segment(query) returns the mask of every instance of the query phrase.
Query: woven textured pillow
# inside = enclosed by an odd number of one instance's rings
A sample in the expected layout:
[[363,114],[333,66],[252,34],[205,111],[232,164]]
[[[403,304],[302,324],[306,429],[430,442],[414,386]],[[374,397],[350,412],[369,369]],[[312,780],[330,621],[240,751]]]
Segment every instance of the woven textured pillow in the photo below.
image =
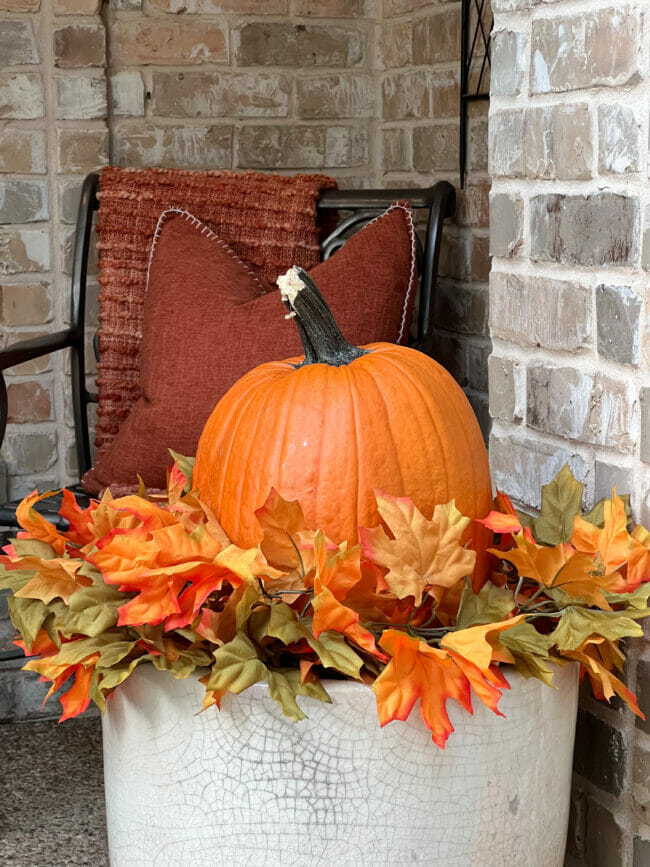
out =
[[[161,215],[150,254],[141,351],[140,396],[116,436],[82,480],[89,493],[97,493],[108,486],[118,495],[136,487],[138,474],[149,488],[164,488],[170,459],[169,447],[182,454],[194,454],[203,425],[218,400],[236,380],[259,363],[303,354],[295,325],[286,317],[279,290],[249,268],[209,227],[185,211],[170,209]],[[415,237],[411,212],[406,205],[396,204],[353,236],[335,255],[311,270],[347,339],[358,345],[377,341],[406,342],[416,287]]]

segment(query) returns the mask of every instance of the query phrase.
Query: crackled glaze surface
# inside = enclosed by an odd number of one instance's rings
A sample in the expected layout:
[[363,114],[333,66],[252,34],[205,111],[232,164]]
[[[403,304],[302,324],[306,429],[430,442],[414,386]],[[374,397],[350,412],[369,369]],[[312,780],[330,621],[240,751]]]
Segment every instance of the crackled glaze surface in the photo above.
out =
[[349,682],[328,682],[332,705],[299,698],[309,718],[295,725],[284,717],[261,684],[236,697],[226,697],[220,714],[215,708],[196,716],[204,689],[195,679],[181,681],[143,665],[113,696],[103,722],[108,831],[112,867],[240,867],[309,867],[419,864],[452,867],[561,867],[564,855],[577,698],[577,673],[574,665],[557,670],[555,690],[507,671],[513,688],[500,702],[507,719],[497,717],[477,701],[474,718],[449,701],[450,716],[456,729],[443,752],[434,745],[417,712],[407,723],[395,722],[380,730],[372,692],[365,686]]

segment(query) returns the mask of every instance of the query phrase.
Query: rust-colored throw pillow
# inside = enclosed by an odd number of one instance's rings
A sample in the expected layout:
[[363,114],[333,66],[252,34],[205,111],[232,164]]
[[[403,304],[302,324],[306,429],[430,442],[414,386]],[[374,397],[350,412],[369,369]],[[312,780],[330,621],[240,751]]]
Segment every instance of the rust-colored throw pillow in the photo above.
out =
[[[257,275],[207,226],[185,211],[171,209],[162,213],[151,249],[141,349],[140,388],[142,393],[113,441],[82,480],[85,488],[94,495],[109,485],[115,495],[136,488],[138,473],[149,488],[164,488],[170,459],[168,448],[187,455],[194,455],[203,424],[219,399],[235,381],[259,363],[303,354],[295,326],[286,316],[278,288]],[[410,208],[398,202],[361,230],[330,258],[311,270],[347,339],[358,345],[377,341],[406,342],[416,288],[415,236]]]

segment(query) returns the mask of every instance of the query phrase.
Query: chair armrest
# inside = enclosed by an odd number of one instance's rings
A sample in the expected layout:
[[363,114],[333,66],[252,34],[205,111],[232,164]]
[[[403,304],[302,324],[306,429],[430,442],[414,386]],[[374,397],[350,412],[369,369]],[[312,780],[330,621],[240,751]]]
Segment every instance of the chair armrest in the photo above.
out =
[[61,349],[72,346],[78,336],[72,328],[57,332],[18,342],[0,351],[0,372],[4,370]]

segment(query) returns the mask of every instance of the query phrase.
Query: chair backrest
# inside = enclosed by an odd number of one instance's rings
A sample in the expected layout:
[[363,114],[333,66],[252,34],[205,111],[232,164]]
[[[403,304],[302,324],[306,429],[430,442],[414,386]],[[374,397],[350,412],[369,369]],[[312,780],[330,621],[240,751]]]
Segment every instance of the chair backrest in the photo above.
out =
[[[441,181],[428,189],[346,190],[327,190],[320,195],[317,205],[319,212],[336,211],[342,216],[337,226],[321,244],[321,258],[325,259],[342,246],[351,233],[360,229],[397,200],[407,201],[414,210],[421,211],[421,220],[427,222],[422,237],[418,242],[420,285],[418,313],[415,335],[409,344],[431,355],[434,297],[444,218],[453,216],[455,205],[455,189],[449,182]],[[83,184],[76,226],[71,292],[71,328],[74,334],[71,362],[73,397],[73,410],[79,471],[82,475],[91,465],[91,458],[87,412],[88,404],[96,401],[96,396],[86,389],[85,379],[86,363],[85,307],[88,264],[94,212],[99,208],[99,174],[93,173],[86,177]]]

